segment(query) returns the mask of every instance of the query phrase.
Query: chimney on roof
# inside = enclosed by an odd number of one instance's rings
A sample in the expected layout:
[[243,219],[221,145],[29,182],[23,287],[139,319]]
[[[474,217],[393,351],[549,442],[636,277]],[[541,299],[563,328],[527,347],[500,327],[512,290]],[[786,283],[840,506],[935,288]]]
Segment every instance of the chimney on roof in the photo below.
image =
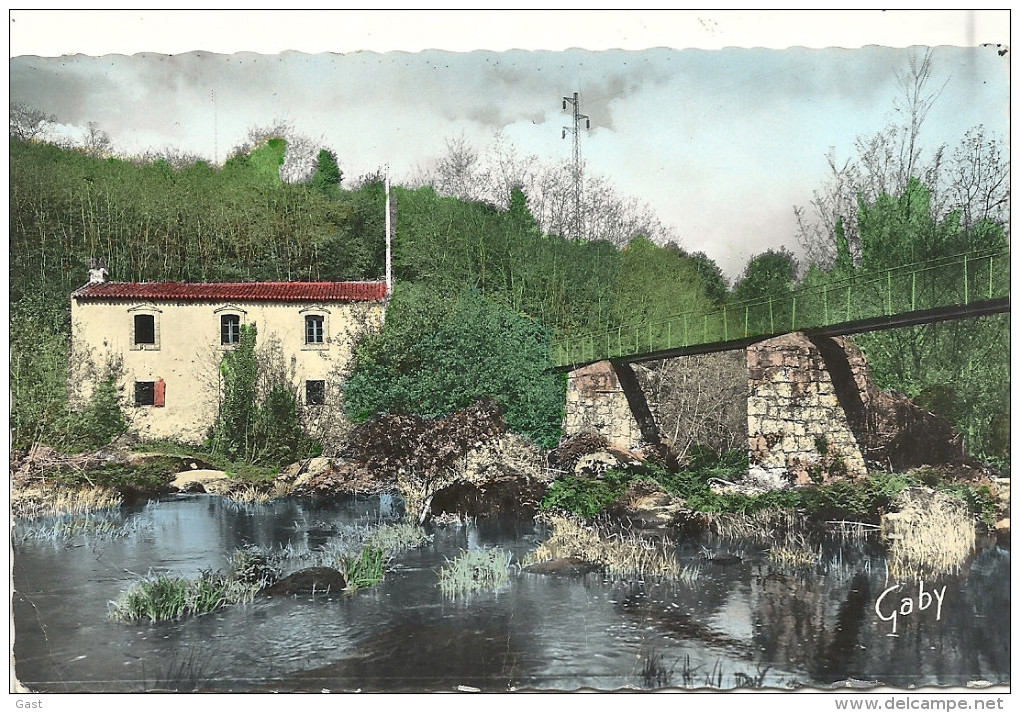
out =
[[107,282],[109,274],[104,260],[91,259],[89,262],[88,281],[88,285],[101,284]]

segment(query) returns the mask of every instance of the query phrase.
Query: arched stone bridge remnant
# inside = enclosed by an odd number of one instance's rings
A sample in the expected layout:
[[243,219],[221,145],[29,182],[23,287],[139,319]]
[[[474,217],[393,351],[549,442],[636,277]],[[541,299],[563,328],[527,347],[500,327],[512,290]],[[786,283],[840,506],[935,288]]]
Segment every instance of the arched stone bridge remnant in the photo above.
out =
[[[800,484],[820,482],[834,476],[865,475],[868,462],[878,462],[884,466],[903,469],[923,464],[958,462],[963,456],[962,440],[945,419],[925,411],[902,396],[880,392],[871,379],[864,353],[846,338],[790,333],[752,344],[746,348],[747,408],[747,446],[751,464]],[[613,448],[634,449],[662,442],[658,426],[629,363],[601,361],[576,369],[569,374],[564,429],[566,436],[588,431],[604,436]]]

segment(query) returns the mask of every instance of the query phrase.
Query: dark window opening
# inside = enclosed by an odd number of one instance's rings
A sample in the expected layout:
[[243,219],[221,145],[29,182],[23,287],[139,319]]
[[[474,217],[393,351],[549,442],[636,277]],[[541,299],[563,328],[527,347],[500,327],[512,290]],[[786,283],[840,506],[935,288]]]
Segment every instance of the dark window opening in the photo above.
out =
[[240,341],[240,315],[226,314],[221,316],[221,344],[238,344]]
[[322,315],[309,315],[305,317],[306,343],[311,344],[324,343],[324,319]]
[[155,382],[147,382],[135,381],[135,406],[150,406],[154,405],[155,389]]
[[306,404],[311,405],[321,405],[325,404],[325,380],[308,380],[306,383]]
[[134,343],[137,345],[155,345],[155,317],[152,315],[139,314],[134,316]]

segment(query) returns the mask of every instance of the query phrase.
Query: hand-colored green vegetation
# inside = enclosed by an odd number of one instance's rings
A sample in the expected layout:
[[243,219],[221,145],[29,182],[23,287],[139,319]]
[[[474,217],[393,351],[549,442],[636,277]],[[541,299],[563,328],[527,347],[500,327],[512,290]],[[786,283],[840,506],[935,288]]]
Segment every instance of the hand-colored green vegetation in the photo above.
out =
[[747,454],[742,451],[730,451],[719,457],[704,449],[693,448],[687,469],[675,473],[653,464],[609,470],[600,480],[571,476],[560,478],[552,483],[541,505],[543,510],[560,508],[590,519],[621,495],[633,481],[645,480],[656,483],[667,492],[681,497],[690,509],[700,512],[724,512],[751,513],[760,510],[797,506],[800,498],[792,491],[776,491],[754,496],[714,493],[708,484],[713,478],[734,479],[747,470]]
[[[890,193],[871,193],[857,202],[852,236],[840,221],[819,234],[835,257],[801,270],[787,250],[774,250],[753,257],[730,292],[709,259],[628,234],[617,243],[577,241],[541,233],[522,190],[512,189],[506,209],[439,196],[433,188],[392,189],[396,212],[394,265],[397,288],[383,333],[359,348],[347,407],[360,420],[387,409],[407,409],[425,417],[453,411],[480,397],[492,397],[505,409],[510,428],[548,446],[556,440],[563,382],[543,373],[552,339],[621,332],[627,327],[725,303],[794,294],[815,296],[798,303],[797,311],[827,307],[825,287],[898,264],[925,265],[972,250],[998,251],[1007,247],[1003,225],[966,206],[937,206],[930,189],[914,178]],[[68,293],[82,283],[89,259],[104,258],[114,280],[312,280],[379,279],[383,269],[384,189],[377,176],[355,190],[342,189],[337,156],[322,150],[314,177],[305,185],[281,182],[278,171],[288,148],[282,140],[268,136],[218,169],[201,161],[175,169],[164,161],[142,162],[97,158],[37,141],[10,141],[11,373],[13,445],[24,449],[39,440],[69,450],[96,446],[122,428],[104,381],[117,365],[97,365],[96,403],[67,405],[65,383],[69,335]],[[1008,317],[1000,316],[907,328],[858,336],[879,387],[897,389],[950,419],[964,433],[970,454],[1009,457]],[[874,298],[900,305],[946,287],[922,272],[915,281],[898,282],[895,295],[876,287]],[[281,391],[267,396],[263,407],[287,417],[290,401]],[[277,460],[287,451],[254,454],[242,447],[233,456],[242,460]],[[753,316],[785,325],[788,315],[781,308]],[[981,284],[981,265],[971,268],[973,285]]]
[[355,556],[339,556],[338,561],[339,570],[343,573],[347,583],[346,591],[351,592],[376,585],[383,580],[388,556],[383,549],[374,547],[366,547]]
[[602,479],[595,479],[572,476],[560,477],[550,485],[540,505],[543,510],[563,509],[589,519],[593,517],[625,492],[629,483],[636,479],[634,474],[624,470],[615,469],[607,472]]
[[74,467],[59,467],[48,472],[47,478],[59,483],[71,486],[95,485],[110,488],[134,488],[147,491],[158,492],[166,487],[173,474],[185,468],[180,458],[159,455],[134,463],[125,463],[111,462],[85,469]]
[[710,486],[712,479],[739,481],[747,468],[747,455],[742,451],[731,451],[718,457],[706,449],[693,448],[687,469],[673,472],[652,464],[609,470],[600,480],[566,475],[551,484],[541,504],[543,510],[561,509],[591,519],[624,493],[630,483],[642,480],[656,483],[667,492],[683,499],[686,506],[693,511],[703,513],[730,513],[749,515],[764,511],[800,509],[819,519],[838,519],[847,518],[877,521],[881,513],[889,510],[897,496],[908,486],[925,485],[963,501],[972,513],[988,525],[994,521],[995,501],[987,486],[957,481],[944,481],[935,469],[919,469],[909,474],[873,473],[863,478],[837,481],[826,485],[813,485],[795,489],[769,491],[756,495],[714,492]]
[[285,571],[307,566],[309,562],[318,565],[335,566],[346,577],[348,593],[376,585],[384,579],[387,564],[395,553],[422,545],[431,539],[421,528],[407,523],[393,523],[344,533],[339,551],[329,548],[317,553],[296,551],[291,547],[275,550],[249,545],[235,550],[229,558],[230,566],[226,573],[205,571],[197,578],[192,579],[164,574],[146,577],[130,586],[111,606],[110,616],[117,621],[160,621],[208,613],[224,606],[250,601],[257,593],[278,581]]
[[377,584],[384,579],[386,568],[393,555],[408,549],[417,548],[431,541],[431,537],[421,527],[409,522],[380,524],[358,534],[359,548],[356,554],[341,553],[336,556],[335,563],[347,580],[347,591],[352,592]]
[[255,325],[241,325],[240,344],[223,357],[220,366],[223,382],[223,396],[218,417],[209,443],[211,452],[246,462],[274,465],[281,465],[318,454],[321,450],[307,435],[301,425],[298,410],[298,401],[290,385],[270,376],[275,371],[267,364],[261,363],[256,354],[257,329]]
[[197,446],[164,441],[136,443],[132,448],[133,452],[154,454],[152,458],[146,458],[143,463],[156,465],[165,463],[164,474],[171,474],[180,471],[182,462],[200,462],[205,467],[223,471],[229,476],[238,480],[259,484],[269,484],[279,473],[279,464],[256,464],[240,460],[236,460],[224,454],[211,451],[208,444]]
[[448,560],[439,572],[439,586],[443,593],[452,596],[479,591],[498,589],[509,581],[509,572],[511,556],[509,552],[493,548],[489,549],[467,550],[453,560]]
[[565,388],[563,375],[548,372],[548,331],[539,324],[494,303],[472,288],[450,298],[410,285],[398,287],[389,308],[384,329],[379,335],[366,337],[357,348],[355,367],[345,386],[345,401],[349,414],[359,422],[381,412],[413,413],[430,419],[444,416],[490,397],[501,407],[508,427],[544,446],[553,447],[560,437]]

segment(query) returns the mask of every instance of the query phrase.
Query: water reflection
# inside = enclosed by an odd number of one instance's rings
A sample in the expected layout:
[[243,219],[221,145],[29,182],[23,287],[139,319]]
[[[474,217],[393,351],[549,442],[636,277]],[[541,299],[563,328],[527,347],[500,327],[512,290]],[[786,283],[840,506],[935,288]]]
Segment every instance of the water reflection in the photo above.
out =
[[[116,623],[107,619],[108,604],[141,575],[154,570],[195,577],[202,569],[223,569],[232,550],[249,544],[308,552],[326,547],[345,527],[373,525],[400,516],[399,500],[362,497],[320,504],[286,501],[242,508],[214,496],[187,496],[122,512],[125,523],[134,523],[126,536],[65,541],[15,537],[14,597],[16,676],[29,687],[43,691],[121,691],[194,687],[204,690],[448,690],[463,686],[485,690],[705,686],[824,686],[851,679],[897,686],[960,685],[979,679],[1008,685],[1010,672],[1009,551],[984,542],[960,573],[924,583],[926,588],[947,587],[940,617],[932,607],[898,618],[896,636],[875,611],[876,598],[889,587],[882,549],[862,541],[829,543],[819,568],[787,571],[770,562],[761,543],[684,540],[677,556],[701,568],[694,582],[610,581],[598,574],[559,576],[518,573],[504,589],[450,600],[439,592],[436,573],[446,560],[469,548],[500,547],[521,558],[546,536],[541,526],[525,520],[437,528],[431,543],[400,555],[382,585],[354,594],[260,600],[197,618],[149,626]],[[740,557],[705,557],[704,552]]]

